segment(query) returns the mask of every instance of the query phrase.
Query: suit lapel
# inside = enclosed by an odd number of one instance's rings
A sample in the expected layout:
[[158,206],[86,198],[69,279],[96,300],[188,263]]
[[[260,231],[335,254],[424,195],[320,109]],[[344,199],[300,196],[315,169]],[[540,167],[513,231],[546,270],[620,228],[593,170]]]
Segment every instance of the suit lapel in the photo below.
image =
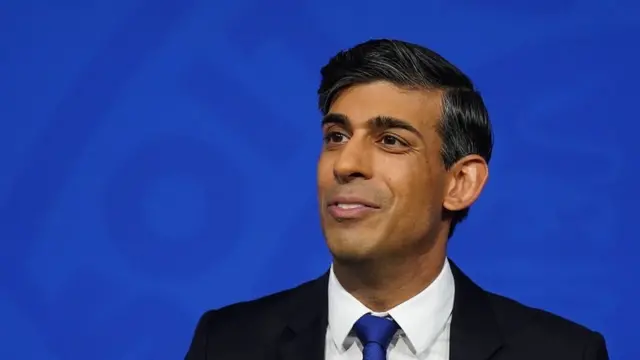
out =
[[326,329],[327,329],[328,295],[327,289],[329,272],[311,283],[283,307],[283,318],[286,324],[285,328],[282,333],[278,347],[278,360],[324,360]]
[[454,263],[450,262],[455,281],[455,294],[450,337],[450,360],[490,360],[502,346],[502,337],[494,314],[491,308],[487,294],[461,271]]

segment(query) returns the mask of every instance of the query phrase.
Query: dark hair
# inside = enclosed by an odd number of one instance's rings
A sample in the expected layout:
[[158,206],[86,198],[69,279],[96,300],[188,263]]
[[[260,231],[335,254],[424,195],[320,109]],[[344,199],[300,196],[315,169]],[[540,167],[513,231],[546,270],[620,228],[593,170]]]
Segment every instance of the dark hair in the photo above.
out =
[[[332,103],[340,92],[350,86],[378,81],[388,81],[400,87],[425,90],[437,89],[443,91],[443,112],[438,130],[443,142],[441,154],[444,165],[447,170],[463,157],[472,154],[477,154],[489,162],[493,145],[491,126],[487,110],[481,96],[470,79],[460,70],[434,51],[418,45],[398,40],[381,39],[367,41],[347,50],[339,52],[321,70],[322,79],[318,92],[318,105],[323,115],[327,113]],[[469,208],[454,212],[444,214],[452,219],[449,235],[451,237],[457,224],[467,217]]]

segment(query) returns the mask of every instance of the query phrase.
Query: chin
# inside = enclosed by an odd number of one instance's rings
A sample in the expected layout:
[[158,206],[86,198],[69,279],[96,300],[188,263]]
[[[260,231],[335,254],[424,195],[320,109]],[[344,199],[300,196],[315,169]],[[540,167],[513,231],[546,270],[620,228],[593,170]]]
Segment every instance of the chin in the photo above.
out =
[[349,236],[334,234],[329,235],[331,236],[325,236],[328,248],[334,259],[340,262],[346,263],[361,262],[374,259],[378,251],[377,241],[371,237],[361,236]]

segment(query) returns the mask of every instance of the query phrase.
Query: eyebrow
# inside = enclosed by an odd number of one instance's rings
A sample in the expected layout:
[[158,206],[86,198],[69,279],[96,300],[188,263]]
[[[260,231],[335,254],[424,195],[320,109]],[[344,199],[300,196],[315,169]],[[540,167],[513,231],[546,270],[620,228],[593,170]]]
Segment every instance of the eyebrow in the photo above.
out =
[[[406,121],[401,119],[389,116],[380,115],[367,120],[367,126],[370,130],[378,132],[390,129],[403,129],[409,131],[422,138],[422,135],[416,128]],[[321,125],[324,127],[326,125],[339,125],[350,131],[352,130],[352,125],[350,120],[345,114],[330,113],[323,117]]]

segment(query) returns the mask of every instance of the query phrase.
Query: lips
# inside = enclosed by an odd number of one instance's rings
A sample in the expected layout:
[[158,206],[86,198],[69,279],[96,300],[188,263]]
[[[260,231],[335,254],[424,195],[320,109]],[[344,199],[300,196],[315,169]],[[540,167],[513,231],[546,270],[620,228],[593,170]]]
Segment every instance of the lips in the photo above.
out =
[[368,207],[376,209],[380,207],[377,204],[363,197],[357,196],[344,196],[340,195],[329,198],[331,199],[328,202],[329,206],[351,207],[362,206]]
[[364,198],[352,196],[337,196],[328,201],[328,211],[330,215],[339,221],[351,219],[361,219],[376,211],[380,208],[377,204]]

